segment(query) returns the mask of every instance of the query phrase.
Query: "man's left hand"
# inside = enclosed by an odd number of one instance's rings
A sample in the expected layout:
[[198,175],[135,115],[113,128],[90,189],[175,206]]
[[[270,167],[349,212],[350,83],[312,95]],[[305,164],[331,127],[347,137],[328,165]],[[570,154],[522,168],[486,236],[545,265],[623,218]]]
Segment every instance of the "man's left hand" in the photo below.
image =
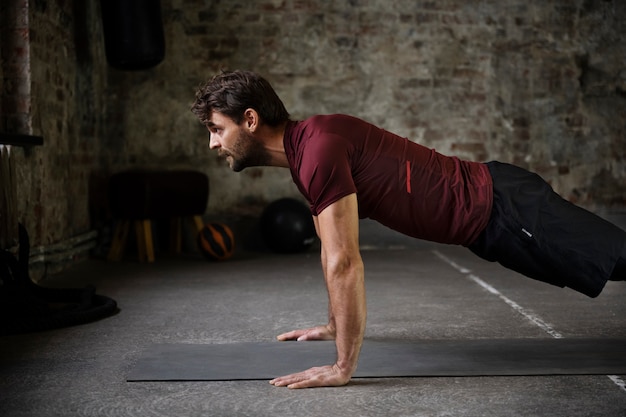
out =
[[311,368],[305,371],[285,376],[279,377],[268,382],[273,385],[279,387],[285,386],[291,389],[319,387],[341,386],[346,384],[350,381],[351,375],[349,372],[342,371],[337,364]]

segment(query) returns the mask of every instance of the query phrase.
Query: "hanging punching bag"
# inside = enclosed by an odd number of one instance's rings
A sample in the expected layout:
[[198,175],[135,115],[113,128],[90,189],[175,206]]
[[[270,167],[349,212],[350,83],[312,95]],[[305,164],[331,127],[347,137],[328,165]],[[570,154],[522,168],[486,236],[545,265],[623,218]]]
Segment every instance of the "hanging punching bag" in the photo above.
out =
[[138,70],[147,69],[157,65],[163,60],[165,52],[165,43],[161,13],[160,0],[101,0],[102,17],[106,56],[110,65],[120,70]]

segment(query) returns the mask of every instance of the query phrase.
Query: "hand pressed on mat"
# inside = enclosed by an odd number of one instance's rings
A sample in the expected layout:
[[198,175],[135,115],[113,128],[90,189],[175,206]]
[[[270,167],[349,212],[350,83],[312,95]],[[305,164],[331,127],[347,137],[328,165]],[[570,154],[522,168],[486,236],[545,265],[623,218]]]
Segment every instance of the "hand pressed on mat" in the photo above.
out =
[[335,340],[335,331],[328,325],[321,325],[314,327],[308,328],[295,330],[278,335],[277,338],[280,341],[285,341],[294,340],[298,341],[317,340]]
[[350,380],[352,372],[351,370],[342,370],[337,364],[311,368],[305,371],[276,378],[270,381],[270,384],[279,387],[285,386],[291,389],[319,387],[340,386],[347,384]]
[[[276,378],[270,381],[270,384],[278,387],[285,386],[289,388],[304,388],[324,386],[336,386],[345,385],[350,379],[350,374],[344,375],[336,364],[331,366],[315,367],[305,371],[289,375]],[[295,330],[278,335],[277,338],[280,341],[288,341],[292,340],[301,341],[326,340],[335,340],[335,331],[328,325],[321,325],[309,328]]]

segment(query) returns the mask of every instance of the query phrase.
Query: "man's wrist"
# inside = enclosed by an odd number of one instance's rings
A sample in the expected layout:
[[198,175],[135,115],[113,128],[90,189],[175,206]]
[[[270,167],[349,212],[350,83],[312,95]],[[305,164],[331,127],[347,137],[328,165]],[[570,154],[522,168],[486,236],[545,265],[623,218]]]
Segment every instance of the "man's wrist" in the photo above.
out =
[[343,360],[337,360],[336,364],[335,362],[335,367],[340,374],[345,376],[349,379],[356,370],[357,366],[357,362],[353,361]]

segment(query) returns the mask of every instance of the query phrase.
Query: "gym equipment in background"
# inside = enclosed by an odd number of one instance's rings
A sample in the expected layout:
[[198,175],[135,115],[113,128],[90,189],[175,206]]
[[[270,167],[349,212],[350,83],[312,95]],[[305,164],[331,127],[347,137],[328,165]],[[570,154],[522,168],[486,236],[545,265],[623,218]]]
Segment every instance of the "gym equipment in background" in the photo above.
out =
[[101,6],[106,57],[108,62],[112,67],[123,70],[142,70],[154,67],[164,59],[165,53],[165,42],[161,12],[160,0],[101,0]]
[[19,228],[19,255],[18,259],[6,250],[0,250],[0,335],[16,334],[47,330],[92,322],[115,314],[118,310],[116,301],[108,297],[96,294],[93,285],[82,288],[48,288],[34,283],[29,276],[28,266],[30,251],[30,243],[28,235],[24,227],[20,223]]
[[200,230],[197,237],[197,243],[200,251],[208,260],[217,260],[221,261],[229,259],[234,254],[235,244],[234,235],[229,226],[221,223],[209,223]]
[[209,192],[209,180],[206,174],[191,170],[162,170],[132,169],[113,174],[109,181],[109,202],[111,212],[117,223],[108,256],[109,261],[119,261],[123,257],[131,223],[135,227],[139,262],[154,262],[155,255],[151,221],[159,219],[170,219],[170,252],[181,253],[182,218],[189,218],[193,220],[194,228],[194,236],[205,226],[202,217],[208,204]]
[[292,198],[282,198],[269,204],[263,211],[259,221],[261,234],[264,241],[271,250],[278,253],[293,253],[302,252],[306,250],[314,243],[316,236],[315,228],[310,211],[306,205],[300,201]]

